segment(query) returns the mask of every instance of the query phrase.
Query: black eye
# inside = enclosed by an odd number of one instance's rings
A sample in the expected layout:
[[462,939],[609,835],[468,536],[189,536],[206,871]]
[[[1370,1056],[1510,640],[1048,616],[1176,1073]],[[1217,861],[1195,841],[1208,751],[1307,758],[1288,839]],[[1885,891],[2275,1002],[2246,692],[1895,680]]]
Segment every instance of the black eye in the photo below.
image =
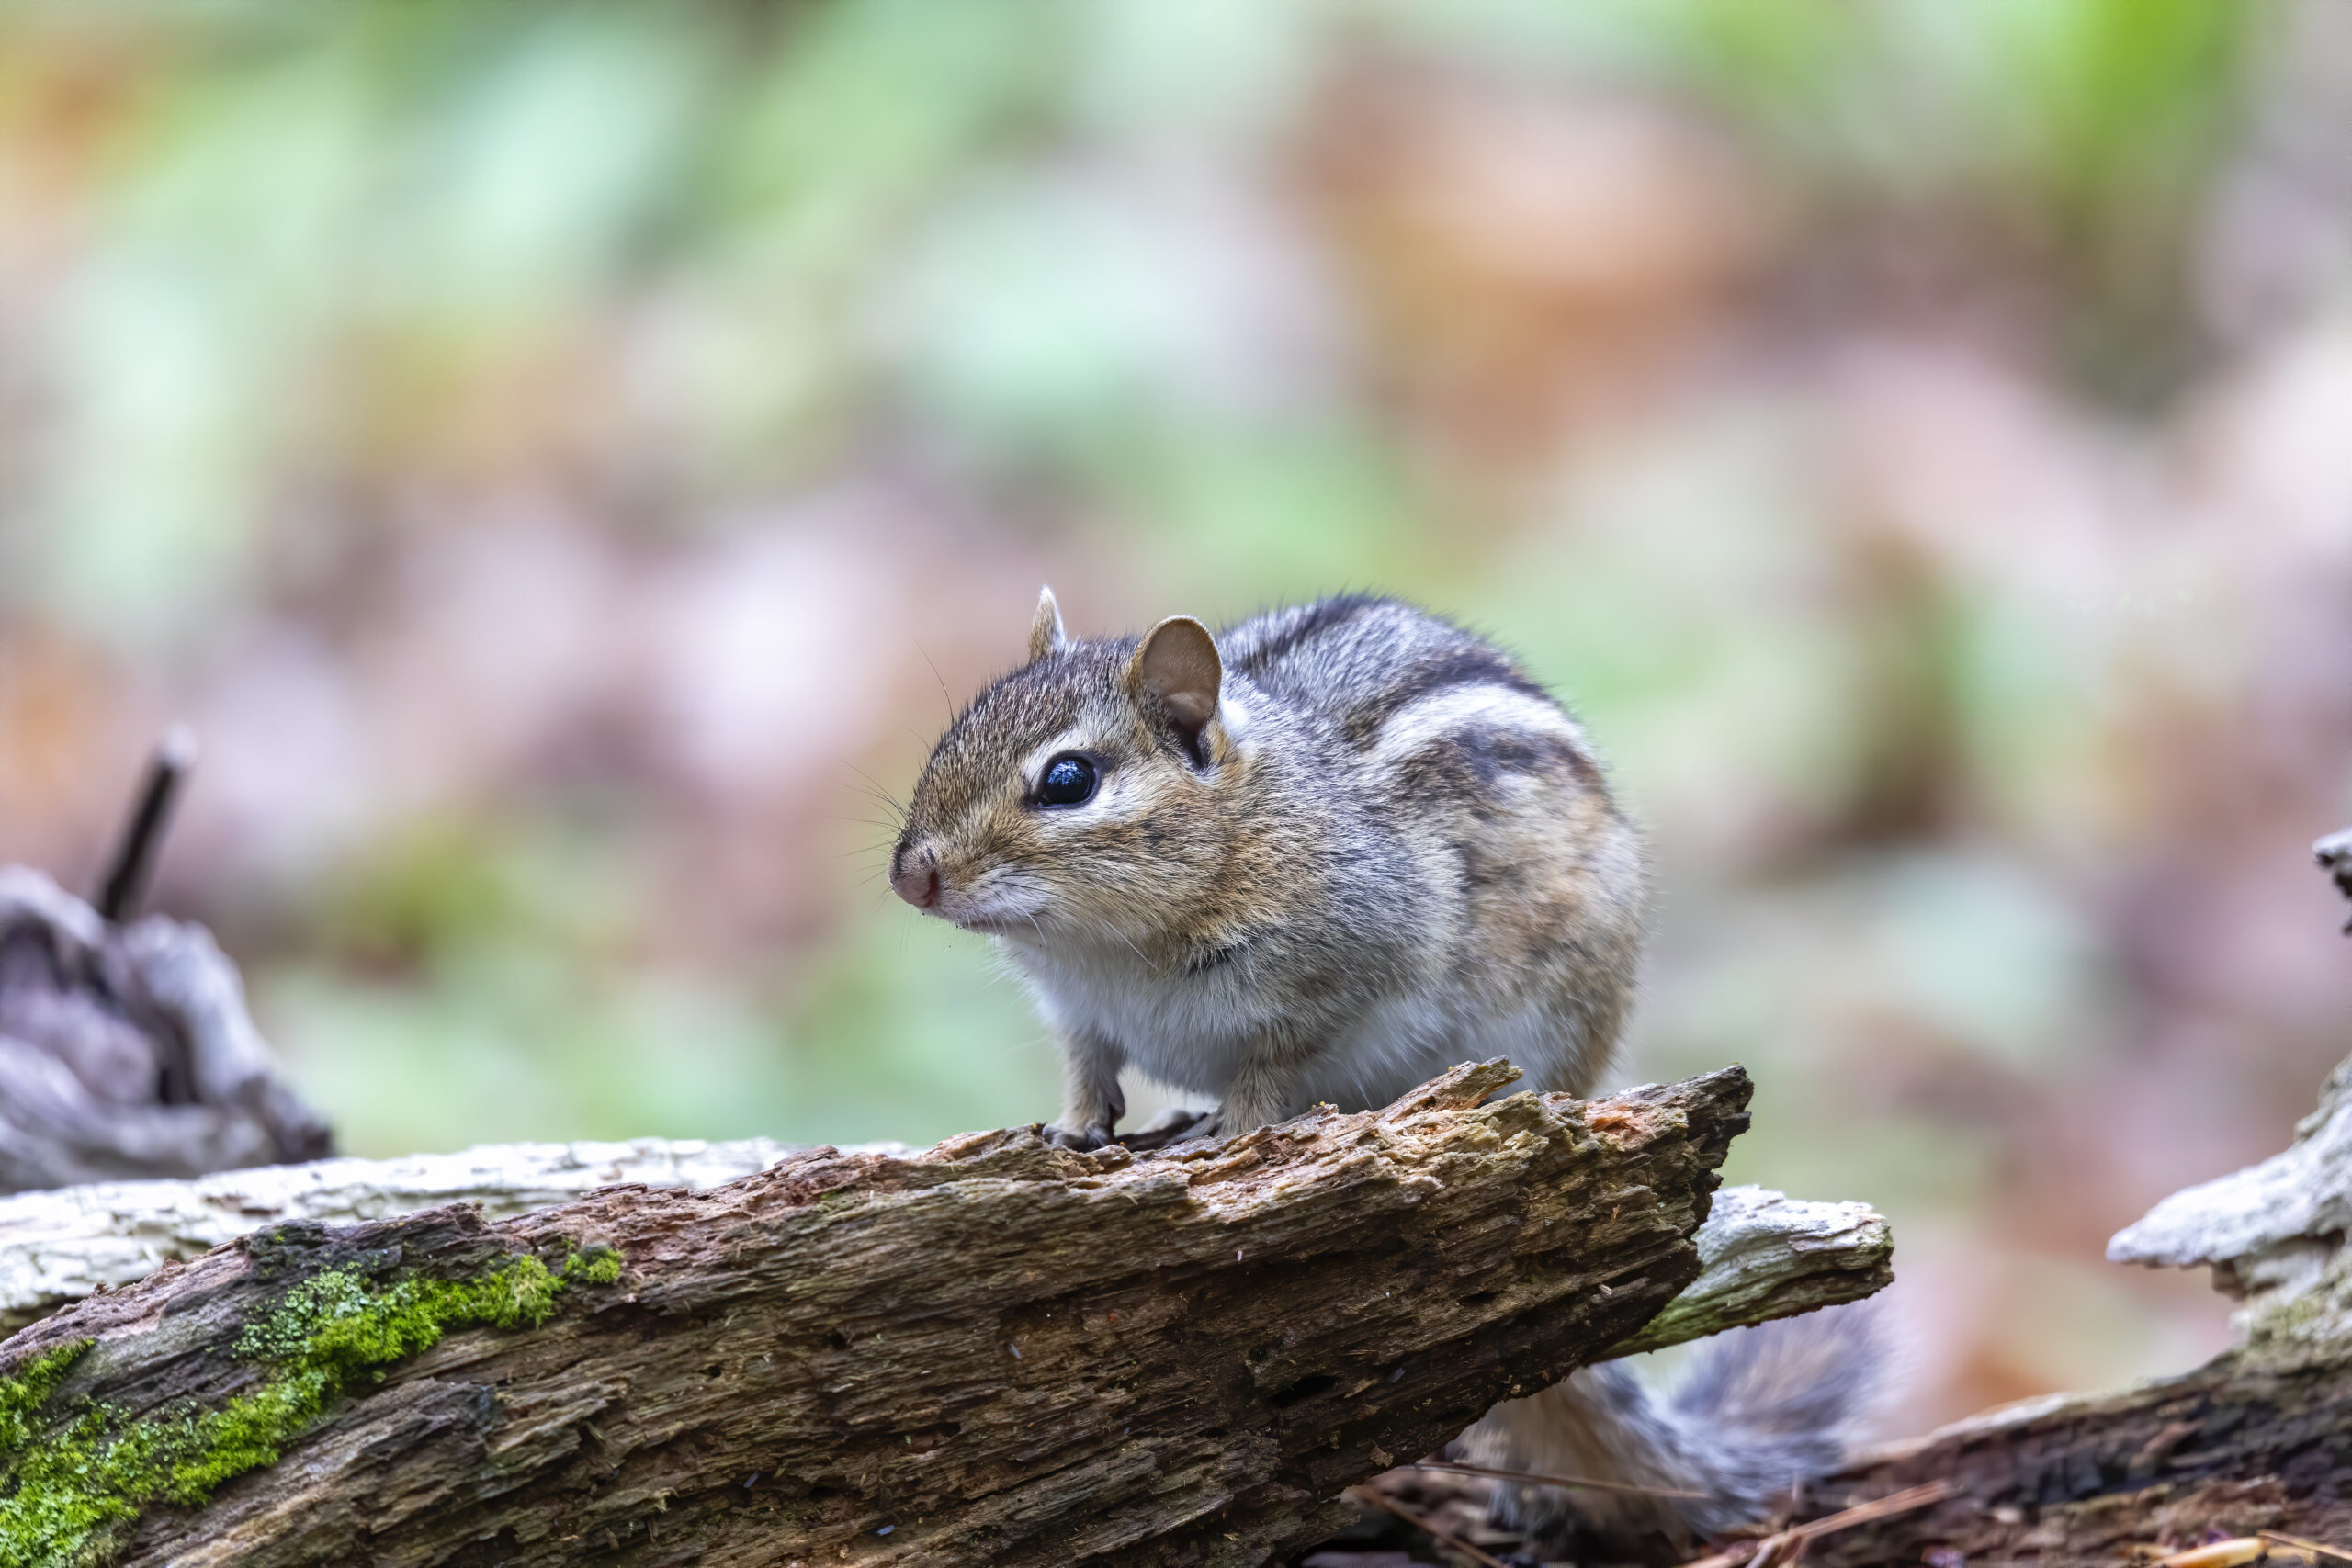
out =
[[1038,797],[1042,803],[1054,806],[1072,806],[1083,803],[1093,795],[1097,783],[1097,772],[1092,763],[1081,757],[1065,755],[1055,759],[1046,765],[1038,785]]

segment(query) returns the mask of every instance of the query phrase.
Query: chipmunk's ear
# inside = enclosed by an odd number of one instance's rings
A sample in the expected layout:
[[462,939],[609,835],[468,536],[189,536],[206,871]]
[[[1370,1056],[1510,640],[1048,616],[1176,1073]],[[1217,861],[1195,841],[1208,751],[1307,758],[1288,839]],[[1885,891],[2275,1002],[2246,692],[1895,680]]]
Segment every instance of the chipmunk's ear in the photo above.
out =
[[1206,762],[1200,734],[1216,710],[1222,682],[1222,663],[1210,634],[1201,622],[1190,616],[1173,616],[1158,623],[1144,637],[1127,671],[1127,686],[1136,696],[1155,701],[1197,762]]
[[1041,588],[1029,637],[1029,658],[1032,662],[1068,647],[1069,640],[1065,632],[1055,597],[1049,586]]

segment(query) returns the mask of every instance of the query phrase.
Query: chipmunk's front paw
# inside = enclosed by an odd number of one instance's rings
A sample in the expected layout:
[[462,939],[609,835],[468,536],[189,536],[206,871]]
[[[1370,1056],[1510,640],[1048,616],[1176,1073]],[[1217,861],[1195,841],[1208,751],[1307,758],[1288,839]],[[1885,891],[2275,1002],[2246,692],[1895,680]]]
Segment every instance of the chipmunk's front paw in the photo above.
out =
[[1081,1152],[1102,1148],[1113,1141],[1113,1130],[1108,1122],[1075,1127],[1066,1126],[1059,1122],[1045,1124],[1041,1134],[1049,1145]]

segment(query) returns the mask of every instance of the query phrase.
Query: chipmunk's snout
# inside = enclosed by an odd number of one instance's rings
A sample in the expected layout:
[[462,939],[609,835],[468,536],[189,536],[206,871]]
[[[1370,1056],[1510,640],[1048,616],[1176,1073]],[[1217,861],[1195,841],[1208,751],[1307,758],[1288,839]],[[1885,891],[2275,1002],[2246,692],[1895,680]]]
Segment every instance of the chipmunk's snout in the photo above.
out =
[[928,849],[912,853],[902,848],[894,855],[890,881],[893,889],[902,899],[919,909],[931,909],[940,901],[941,885],[935,856]]

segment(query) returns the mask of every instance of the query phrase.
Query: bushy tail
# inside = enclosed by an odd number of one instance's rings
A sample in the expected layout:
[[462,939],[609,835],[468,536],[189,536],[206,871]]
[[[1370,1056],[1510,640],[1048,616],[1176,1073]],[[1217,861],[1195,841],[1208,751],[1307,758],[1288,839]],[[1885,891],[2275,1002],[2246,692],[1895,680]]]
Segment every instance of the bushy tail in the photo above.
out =
[[1475,1463],[1700,1495],[1667,1498],[1635,1492],[1504,1486],[1496,1504],[1499,1521],[1552,1541],[1581,1534],[1622,1562],[1627,1553],[1647,1556],[1760,1517],[1801,1483],[1839,1464],[1855,1427],[1883,1386],[1887,1359],[1880,1321],[1868,1303],[1731,1331],[1710,1339],[1671,1393],[1661,1399],[1620,1362],[1587,1369],[1539,1394],[1498,1405],[1463,1439]]

